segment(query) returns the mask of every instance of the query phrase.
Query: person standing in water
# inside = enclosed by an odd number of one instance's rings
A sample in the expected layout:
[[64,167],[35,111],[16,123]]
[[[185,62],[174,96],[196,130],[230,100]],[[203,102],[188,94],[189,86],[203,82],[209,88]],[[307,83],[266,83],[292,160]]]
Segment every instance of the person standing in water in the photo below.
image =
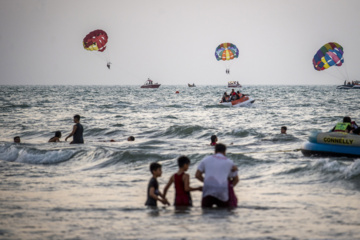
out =
[[[239,178],[237,172],[237,168],[234,164],[234,162],[226,157],[226,146],[222,144],[215,144],[215,154],[210,156],[205,157],[200,163],[196,172],[195,177],[200,181],[204,183],[203,188],[203,193],[201,206],[204,208],[211,207],[215,205],[218,207],[235,207],[233,204],[234,200],[230,198],[229,190],[235,186],[239,182]],[[232,192],[233,196],[230,197],[235,197],[234,192]]]
[[190,160],[187,156],[182,156],[178,158],[178,172],[172,175],[164,189],[163,195],[166,200],[166,195],[170,186],[174,183],[175,187],[175,197],[174,206],[192,206],[192,200],[191,196],[190,191],[202,190],[202,187],[195,187],[197,188],[190,187],[190,176],[186,172],[188,169],[190,164]]
[[84,143],[83,136],[83,127],[80,123],[80,117],[79,115],[75,115],[74,117],[74,121],[75,125],[74,124],[72,132],[65,138],[65,140],[66,142],[69,137],[73,136],[73,141],[69,144],[82,144]]

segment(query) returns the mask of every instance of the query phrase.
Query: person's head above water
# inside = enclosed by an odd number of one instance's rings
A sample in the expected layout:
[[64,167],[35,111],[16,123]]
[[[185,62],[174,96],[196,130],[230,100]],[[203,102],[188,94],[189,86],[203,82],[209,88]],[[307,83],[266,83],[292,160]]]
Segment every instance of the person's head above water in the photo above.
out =
[[19,136],[15,136],[14,139],[14,143],[20,143],[21,141]]
[[226,152],[226,146],[224,144],[218,143],[220,144],[216,144],[215,147],[215,154],[218,153],[222,153],[224,156]]
[[282,126],[281,129],[281,134],[286,134],[287,128],[286,126]]
[[215,145],[217,141],[218,140],[216,135],[212,135],[211,138],[211,145]]
[[351,118],[349,116],[345,116],[343,119],[343,123],[351,123]]
[[61,135],[61,131],[56,131],[55,133],[55,137],[61,138],[62,134]]
[[135,137],[133,136],[129,136],[127,140],[128,141],[135,141]]

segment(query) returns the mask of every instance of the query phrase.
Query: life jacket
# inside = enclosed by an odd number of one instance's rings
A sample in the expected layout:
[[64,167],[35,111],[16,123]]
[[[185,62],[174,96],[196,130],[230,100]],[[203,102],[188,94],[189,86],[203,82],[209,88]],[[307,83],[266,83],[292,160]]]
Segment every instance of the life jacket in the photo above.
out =
[[349,125],[351,128],[351,123],[347,123],[347,122],[345,123],[337,123],[335,127],[334,132],[346,132],[346,131]]

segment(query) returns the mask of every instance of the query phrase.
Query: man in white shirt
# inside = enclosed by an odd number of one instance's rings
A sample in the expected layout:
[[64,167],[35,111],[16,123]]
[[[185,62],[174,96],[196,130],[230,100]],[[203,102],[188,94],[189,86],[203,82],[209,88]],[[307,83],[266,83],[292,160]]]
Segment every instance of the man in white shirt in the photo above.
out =
[[[234,187],[238,183],[239,179],[237,173],[237,168],[232,161],[226,157],[226,146],[222,144],[215,144],[215,154],[210,156],[205,157],[200,163],[197,170],[195,176],[199,181],[204,182],[203,191],[202,203],[202,207],[212,207],[214,204],[218,207],[229,207],[229,180]],[[205,174],[205,177],[202,175]]]

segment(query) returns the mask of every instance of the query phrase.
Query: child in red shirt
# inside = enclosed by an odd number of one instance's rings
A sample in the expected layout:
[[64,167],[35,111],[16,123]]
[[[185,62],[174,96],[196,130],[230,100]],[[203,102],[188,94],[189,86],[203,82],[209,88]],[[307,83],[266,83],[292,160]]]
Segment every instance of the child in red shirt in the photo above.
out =
[[194,188],[190,187],[190,179],[189,174],[185,173],[188,169],[190,164],[190,160],[187,156],[182,156],[178,158],[178,164],[179,168],[178,172],[172,175],[164,189],[164,193],[163,194],[165,199],[168,190],[172,183],[174,183],[175,187],[175,198],[174,205],[177,206],[192,206],[192,201],[190,193],[190,191],[202,190],[202,187],[200,187]]

